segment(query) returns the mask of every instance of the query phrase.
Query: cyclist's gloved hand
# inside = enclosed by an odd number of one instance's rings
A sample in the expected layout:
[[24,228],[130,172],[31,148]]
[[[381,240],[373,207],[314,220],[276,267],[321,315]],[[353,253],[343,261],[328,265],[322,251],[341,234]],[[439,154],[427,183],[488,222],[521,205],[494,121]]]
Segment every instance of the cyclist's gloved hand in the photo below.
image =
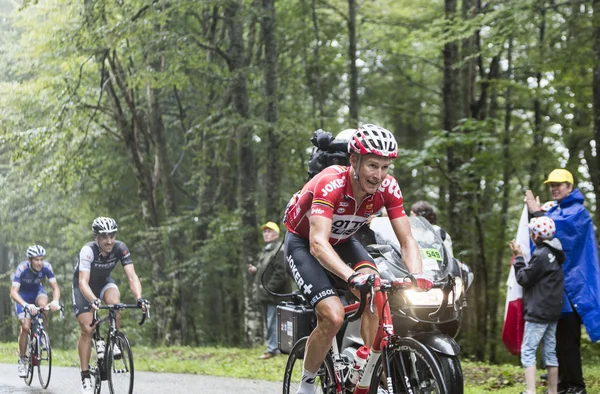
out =
[[138,307],[140,307],[144,312],[150,304],[150,302],[146,299],[141,297],[137,299],[137,303]]
[[369,274],[356,272],[350,276],[347,280],[348,284],[351,289],[356,289],[360,290],[363,288],[368,288],[370,285],[369,281],[372,283],[375,277],[375,274]]
[[53,301],[49,303],[49,306],[52,311],[56,311],[60,309],[60,306],[58,301],[57,300],[53,300]]
[[433,281],[429,278],[423,274],[412,274],[415,280],[416,284],[416,286],[420,289],[425,291],[430,290],[433,286]]
[[100,304],[101,306],[101,301],[98,297],[91,302],[90,303],[90,307],[94,309],[99,309]]
[[26,304],[24,307],[29,313],[32,316],[34,316],[38,314],[38,307],[34,304]]

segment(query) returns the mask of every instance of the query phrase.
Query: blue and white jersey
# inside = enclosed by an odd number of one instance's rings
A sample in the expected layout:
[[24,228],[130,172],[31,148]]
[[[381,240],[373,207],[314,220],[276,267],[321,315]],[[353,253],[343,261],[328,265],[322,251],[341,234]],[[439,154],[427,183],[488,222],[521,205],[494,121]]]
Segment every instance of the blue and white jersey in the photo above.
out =
[[12,286],[19,288],[19,293],[28,293],[37,292],[44,277],[47,277],[49,282],[57,282],[51,265],[47,260],[43,262],[41,271],[37,272],[32,269],[29,260],[22,262],[18,265],[13,278]]

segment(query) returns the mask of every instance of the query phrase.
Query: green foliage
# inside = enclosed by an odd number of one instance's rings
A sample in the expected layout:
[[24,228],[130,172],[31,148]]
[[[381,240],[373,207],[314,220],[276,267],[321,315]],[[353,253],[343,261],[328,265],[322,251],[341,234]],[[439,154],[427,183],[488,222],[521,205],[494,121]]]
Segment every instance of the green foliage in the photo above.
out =
[[[150,297],[157,280],[172,291],[164,312],[171,316],[172,344],[243,344],[243,278],[248,257],[242,248],[241,235],[259,231],[242,227],[238,208],[245,191],[239,189],[239,170],[251,164],[240,162],[239,145],[242,129],[251,132],[257,171],[256,216],[262,222],[270,204],[281,214],[290,196],[305,183],[311,132],[320,127],[335,134],[347,128],[349,95],[347,2],[288,1],[276,1],[276,30],[278,49],[278,122],[274,125],[281,161],[280,198],[275,202],[267,188],[267,173],[273,157],[267,134],[264,59],[261,25],[262,9],[250,0],[243,0],[238,22],[243,29],[244,65],[232,73],[229,31],[224,15],[226,4],[216,1],[78,1],[68,0],[24,1],[0,0],[0,244],[10,247],[10,267],[0,274],[7,278],[29,243],[44,243],[59,277],[66,303],[74,259],[82,245],[90,239],[89,224],[96,215],[117,217],[121,231],[118,236],[129,246],[145,291]],[[460,232],[452,235],[456,250],[471,262],[485,294],[474,294],[471,304],[496,298],[497,304],[485,306],[486,330],[492,317],[502,318],[503,281],[509,265],[495,266],[509,258],[505,243],[514,233],[524,191],[531,186],[544,202],[550,197],[539,180],[553,168],[565,165],[574,172],[593,209],[595,205],[592,136],[592,14],[589,4],[491,1],[446,17],[442,1],[384,0],[358,3],[357,34],[360,122],[375,122],[395,131],[402,152],[393,166],[393,173],[401,185],[406,206],[425,198],[438,205],[441,226],[460,220]],[[455,42],[459,60],[449,68],[458,73],[456,127],[444,131],[444,45]],[[250,118],[239,117],[232,102],[231,80],[240,75],[246,76]],[[154,257],[149,240],[157,236],[164,256],[164,280],[154,277]],[[479,315],[473,307],[464,320],[464,342],[481,335],[474,327]],[[164,130],[162,144],[149,133],[149,124],[157,112]],[[498,327],[487,334],[486,350],[498,345]],[[123,297],[130,297],[120,268],[116,270]],[[151,336],[147,327],[133,333],[140,340]],[[498,57],[498,73],[491,75],[492,57]],[[454,154],[456,168],[449,169],[448,152]],[[163,165],[171,185],[158,176]],[[453,216],[445,208],[452,202],[457,207]],[[165,148],[166,158],[157,159],[160,146]],[[142,195],[150,189],[150,207]]]

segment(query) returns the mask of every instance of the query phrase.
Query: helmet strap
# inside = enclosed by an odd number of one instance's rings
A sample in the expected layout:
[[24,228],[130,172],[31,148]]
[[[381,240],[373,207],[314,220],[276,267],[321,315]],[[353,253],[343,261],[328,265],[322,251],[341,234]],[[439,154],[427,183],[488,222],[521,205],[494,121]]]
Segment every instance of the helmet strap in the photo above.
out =
[[358,181],[359,179],[359,177],[358,172],[359,172],[362,155],[359,154],[358,156],[357,163],[353,176],[354,180]]

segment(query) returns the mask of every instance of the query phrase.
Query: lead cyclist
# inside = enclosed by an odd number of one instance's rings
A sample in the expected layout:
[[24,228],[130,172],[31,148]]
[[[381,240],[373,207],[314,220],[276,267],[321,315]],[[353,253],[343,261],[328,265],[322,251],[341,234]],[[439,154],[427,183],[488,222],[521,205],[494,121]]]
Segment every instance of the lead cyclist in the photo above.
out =
[[[407,269],[415,278],[418,287],[426,291],[433,286],[433,282],[422,274],[422,263],[418,245],[412,234],[409,222],[403,205],[403,197],[398,183],[388,172],[392,160],[398,156],[396,140],[390,131],[374,124],[366,124],[359,127],[353,134],[348,144],[350,166],[330,166],[309,181],[289,202],[283,218],[288,231],[285,238],[284,251],[289,271],[306,298],[316,310],[317,326],[309,337],[303,364],[303,374],[297,394],[314,394],[316,374],[344,320],[343,304],[335,291],[335,287],[346,286],[359,296],[357,288],[364,284],[371,274],[378,274],[374,261],[365,249],[352,235],[375,213],[385,207],[395,234],[400,243]],[[372,344],[378,328],[377,310],[372,313],[366,309],[361,318],[361,335],[365,344]]]
[[[78,343],[78,350],[81,370],[82,390],[84,394],[93,393],[89,364],[91,353],[91,340],[94,327],[90,327],[93,317],[93,309],[97,309],[103,300],[105,304],[116,304],[120,302],[120,292],[114,280],[110,275],[118,262],[122,265],[132,293],[137,300],[137,304],[145,311],[148,302],[142,296],[142,286],[133,264],[129,250],[124,243],[116,239],[118,225],[114,219],[106,217],[97,217],[92,224],[92,230],[94,237],[94,241],[88,243],[80,250],[78,263],[75,268],[73,279],[73,308],[80,327],[80,337]],[[115,344],[114,355],[120,354],[120,349]],[[117,327],[120,327],[120,313],[117,313]]]

